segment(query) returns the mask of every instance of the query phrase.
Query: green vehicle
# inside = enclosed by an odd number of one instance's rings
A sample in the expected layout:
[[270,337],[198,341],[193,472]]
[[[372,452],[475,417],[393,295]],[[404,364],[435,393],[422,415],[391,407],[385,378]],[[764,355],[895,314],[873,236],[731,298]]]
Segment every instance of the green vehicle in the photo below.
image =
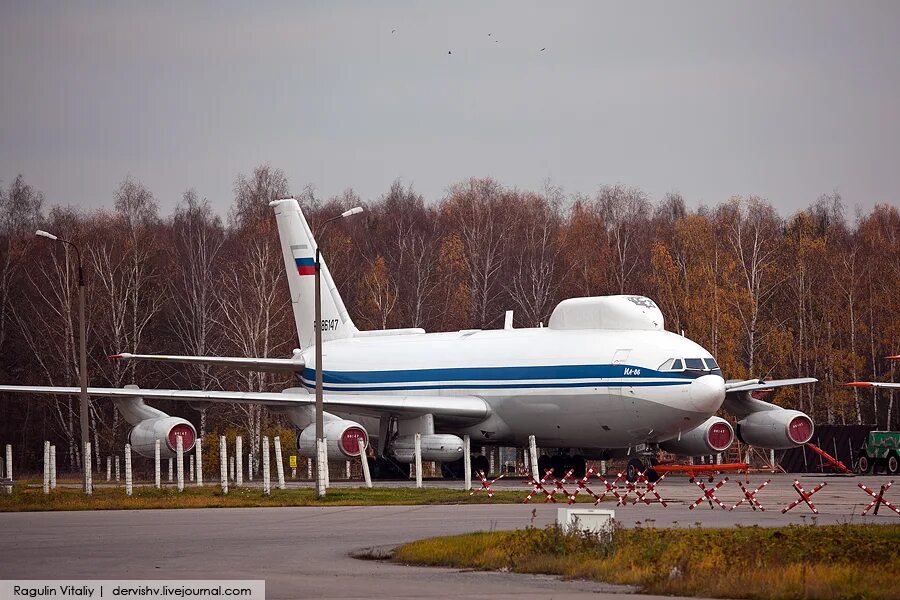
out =
[[885,471],[890,474],[900,473],[900,431],[871,431],[866,441],[858,454],[856,469],[858,473],[863,474]]

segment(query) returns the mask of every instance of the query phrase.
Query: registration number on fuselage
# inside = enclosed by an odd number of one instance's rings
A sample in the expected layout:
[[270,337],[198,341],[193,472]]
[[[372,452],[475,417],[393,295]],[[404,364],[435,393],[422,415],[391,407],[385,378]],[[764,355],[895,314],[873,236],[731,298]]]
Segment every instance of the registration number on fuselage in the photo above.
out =
[[335,331],[338,329],[339,319],[322,319],[321,322],[321,331],[325,332],[326,331]]
[[638,369],[625,367],[624,370],[623,374],[626,376],[639,376],[642,370]]

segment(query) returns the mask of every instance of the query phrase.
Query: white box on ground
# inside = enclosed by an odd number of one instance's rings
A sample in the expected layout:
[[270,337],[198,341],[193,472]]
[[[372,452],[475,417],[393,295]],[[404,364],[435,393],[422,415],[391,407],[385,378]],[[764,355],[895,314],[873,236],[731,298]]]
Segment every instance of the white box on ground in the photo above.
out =
[[562,528],[565,533],[575,529],[593,531],[599,532],[611,530],[615,516],[615,510],[584,508],[557,508],[557,524]]

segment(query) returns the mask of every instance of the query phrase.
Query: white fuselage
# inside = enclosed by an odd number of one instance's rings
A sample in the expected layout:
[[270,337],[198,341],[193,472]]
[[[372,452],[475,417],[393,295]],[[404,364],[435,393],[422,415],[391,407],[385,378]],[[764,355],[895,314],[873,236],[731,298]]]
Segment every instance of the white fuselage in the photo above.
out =
[[[724,383],[718,373],[658,370],[669,358],[711,359],[711,354],[690,340],[667,331],[575,329],[532,328],[350,338],[328,341],[323,345],[324,391],[345,394],[429,395],[481,397],[493,413],[480,423],[453,421],[434,416],[438,431],[470,435],[475,442],[525,444],[529,435],[535,435],[539,445],[550,447],[621,448],[674,438],[702,423],[719,409],[724,398]],[[315,381],[315,357],[311,347],[303,354],[307,367],[302,376],[302,384],[311,391]]]

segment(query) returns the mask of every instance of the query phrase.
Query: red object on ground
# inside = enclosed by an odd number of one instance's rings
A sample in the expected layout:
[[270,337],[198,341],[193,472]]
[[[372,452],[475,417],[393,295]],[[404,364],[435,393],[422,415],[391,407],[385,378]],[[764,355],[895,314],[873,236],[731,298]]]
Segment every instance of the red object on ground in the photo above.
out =
[[[592,491],[586,484],[590,478],[595,472],[593,468],[590,468],[586,473],[584,477],[577,482],[578,488],[570,495],[569,495],[567,503],[571,505],[576,501],[576,496],[583,491],[593,497],[595,501],[595,506],[600,500],[602,498]],[[600,478],[602,482],[604,480]]]
[[734,510],[741,504],[746,501],[750,504],[751,507],[755,512],[758,508],[761,512],[765,510],[761,504],[756,498],[756,495],[767,485],[771,482],[771,480],[767,480],[760,486],[752,491],[748,491],[746,487],[738,480],[737,482],[743,493],[744,497],[732,506],[730,510]]
[[[552,476],[553,468],[551,468],[545,471],[545,475],[539,482],[533,478],[527,482],[533,485],[532,489],[523,502],[527,504],[538,490],[546,495],[545,502],[556,502],[554,497],[557,485],[557,480]],[[543,486],[551,479],[554,484],[554,490],[549,491]]]
[[703,495],[694,502],[689,508],[691,510],[703,502],[708,501],[711,509],[713,509],[713,502],[719,505],[723,510],[728,510],[716,496],[715,492],[727,482],[730,478],[726,477],[708,490],[702,482],[692,479],[693,482],[703,491]]
[[488,497],[493,498],[493,492],[491,487],[494,483],[505,476],[502,474],[493,480],[489,482],[488,481],[483,471],[479,471],[475,474],[477,474],[481,482],[482,487],[478,489],[473,490],[470,494],[470,496],[480,491],[487,490]]
[[805,445],[821,456],[836,469],[848,474],[852,474],[851,470],[839,460],[835,458],[814,444],[809,442]]
[[877,494],[870,488],[861,483],[858,484],[859,487],[873,498],[873,499],[860,515],[864,516],[874,507],[874,515],[878,514],[879,505],[883,504],[900,516],[900,509],[899,509],[888,501],[884,499],[885,492],[893,485],[894,481],[893,480],[888,483],[880,485],[880,490]]
[[661,475],[671,473],[683,473],[694,479],[699,474],[709,475],[711,483],[713,475],[719,472],[728,472],[732,471],[747,474],[750,467],[749,463],[726,463],[715,465],[656,465],[652,467],[655,471]]
[[810,491],[806,492],[797,479],[793,482],[793,487],[800,497],[799,499],[794,501],[782,510],[782,515],[802,502],[807,504],[814,514],[818,514],[817,510],[810,500],[811,496],[827,485],[828,483],[824,482],[818,485]]

